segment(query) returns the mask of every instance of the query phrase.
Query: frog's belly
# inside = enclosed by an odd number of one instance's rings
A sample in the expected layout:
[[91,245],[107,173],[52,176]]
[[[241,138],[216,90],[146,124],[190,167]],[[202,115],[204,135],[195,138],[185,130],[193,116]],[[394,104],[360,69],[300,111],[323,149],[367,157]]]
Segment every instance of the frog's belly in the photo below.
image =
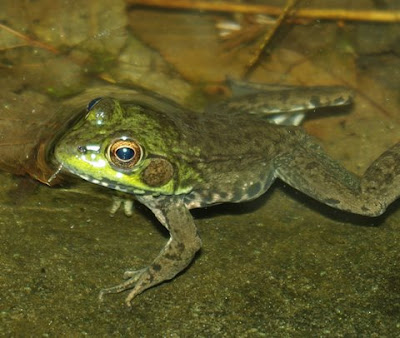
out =
[[274,170],[271,168],[264,167],[262,171],[250,171],[228,175],[229,174],[220,175],[218,180],[214,178],[211,182],[203,182],[202,187],[193,190],[184,197],[184,202],[188,209],[199,208],[228,202],[233,203],[238,203],[254,199],[265,193],[274,181],[275,179]]

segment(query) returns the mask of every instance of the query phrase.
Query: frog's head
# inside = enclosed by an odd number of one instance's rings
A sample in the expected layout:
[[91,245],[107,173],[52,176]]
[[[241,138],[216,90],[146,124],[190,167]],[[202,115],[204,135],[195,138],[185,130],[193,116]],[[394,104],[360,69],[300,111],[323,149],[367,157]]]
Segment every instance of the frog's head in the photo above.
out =
[[122,104],[117,100],[109,98],[98,98],[93,100],[88,104],[86,116],[73,126],[56,145],[54,152],[56,160],[68,171],[88,181],[114,189],[139,194],[147,193],[158,194],[168,194],[181,193],[182,187],[177,187],[177,175],[178,165],[168,154],[168,149],[171,145],[169,140],[174,139],[176,131],[173,126],[152,111],[136,104]]

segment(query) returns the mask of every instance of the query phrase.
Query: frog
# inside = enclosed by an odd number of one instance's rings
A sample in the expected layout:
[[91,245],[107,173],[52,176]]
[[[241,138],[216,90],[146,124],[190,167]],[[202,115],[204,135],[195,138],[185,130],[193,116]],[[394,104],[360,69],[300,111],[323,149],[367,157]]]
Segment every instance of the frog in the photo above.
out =
[[[400,142],[393,146],[374,161],[362,176],[357,176],[328,155],[316,139],[306,133],[302,127],[297,125],[304,113],[324,107],[351,105],[353,101],[353,93],[345,87],[289,87],[272,90],[256,90],[208,107],[201,112],[195,112],[158,95],[139,92],[123,100],[116,97],[99,97],[92,100],[82,111],[82,116],[56,143],[53,150],[54,159],[59,171],[71,174],[98,185],[132,195],[138,201],[146,206],[169,232],[169,240],[150,265],[138,269],[125,271],[123,283],[100,291],[100,300],[104,295],[129,290],[125,303],[130,306],[137,295],[150,288],[171,279],[188,267],[201,247],[201,240],[193,217],[190,210],[225,203],[239,203],[252,200],[264,194],[277,179],[308,196],[328,206],[348,212],[373,217],[380,215],[385,211],[388,205],[398,198],[400,191]],[[295,118],[286,123],[277,122],[274,117],[282,113]]]

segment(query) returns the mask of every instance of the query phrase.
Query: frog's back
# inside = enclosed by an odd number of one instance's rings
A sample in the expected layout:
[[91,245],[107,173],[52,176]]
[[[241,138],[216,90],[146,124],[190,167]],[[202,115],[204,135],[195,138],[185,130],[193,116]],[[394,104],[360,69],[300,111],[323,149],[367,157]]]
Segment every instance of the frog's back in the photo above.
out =
[[192,186],[192,191],[184,197],[189,208],[193,208],[225,202],[239,202],[256,198],[267,190],[275,178],[273,160],[291,146],[287,145],[292,141],[294,134],[301,133],[299,128],[275,125],[270,123],[258,116],[239,114],[230,115],[223,112],[206,112],[199,114],[195,113],[181,112],[179,120],[176,115],[170,117],[180,132],[176,147],[180,152],[175,157],[180,159],[180,170],[195,173],[195,180],[192,175],[180,175],[179,186]]
[[[238,114],[230,114],[223,111],[205,111],[201,113],[191,111],[169,102],[142,96],[127,104],[129,106],[142,106],[141,110],[134,109],[128,117],[130,121],[126,123],[132,128],[139,130],[143,137],[138,137],[144,139],[147,143],[151,140],[156,141],[150,146],[155,149],[167,148],[170,156],[178,156],[191,162],[236,161],[237,158],[248,159],[265,158],[266,154],[273,153],[276,147],[280,145],[286,138],[286,134],[293,128],[269,123],[260,116],[242,113]],[[156,140],[155,135],[161,137]]]

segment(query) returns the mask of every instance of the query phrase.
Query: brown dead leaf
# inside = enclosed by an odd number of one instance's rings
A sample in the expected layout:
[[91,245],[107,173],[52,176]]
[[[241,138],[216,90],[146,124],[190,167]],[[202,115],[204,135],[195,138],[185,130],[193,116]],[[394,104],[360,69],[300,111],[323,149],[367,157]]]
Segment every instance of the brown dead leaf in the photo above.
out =
[[[49,184],[47,179],[55,172],[47,156],[53,140],[62,132],[62,128],[69,119],[73,117],[72,113],[66,109],[62,111],[57,103],[47,99],[42,95],[30,93],[25,93],[21,96],[11,92],[3,91],[0,94],[0,169],[18,175],[29,175],[43,183]],[[56,180],[50,184],[58,183]]]
[[205,15],[197,13],[186,13],[168,12],[156,10],[147,10],[133,9],[129,14],[129,24],[135,35],[147,44],[160,52],[164,59],[173,65],[185,79],[195,82],[217,82],[224,81],[227,75],[238,77],[242,74],[245,66],[251,54],[248,49],[242,49],[234,55],[223,53],[222,48],[215,25],[214,17],[211,15]]

